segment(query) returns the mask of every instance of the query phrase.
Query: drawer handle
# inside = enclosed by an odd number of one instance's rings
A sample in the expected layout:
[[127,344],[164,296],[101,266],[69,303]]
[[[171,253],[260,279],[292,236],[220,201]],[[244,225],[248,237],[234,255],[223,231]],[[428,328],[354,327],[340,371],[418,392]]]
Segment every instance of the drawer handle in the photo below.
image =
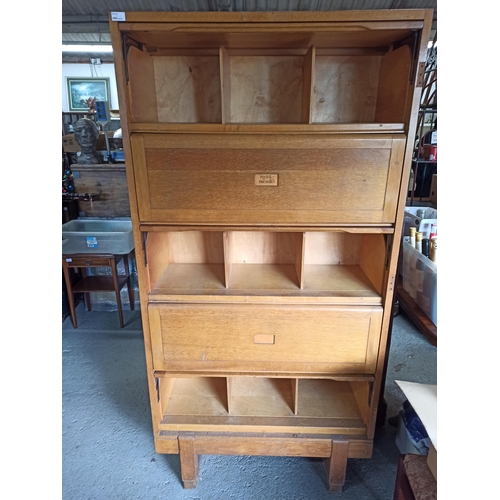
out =
[[91,265],[91,260],[86,260],[86,265],[89,266]]
[[274,344],[275,342],[275,335],[267,334],[256,334],[258,335],[254,335],[254,343],[257,344]]

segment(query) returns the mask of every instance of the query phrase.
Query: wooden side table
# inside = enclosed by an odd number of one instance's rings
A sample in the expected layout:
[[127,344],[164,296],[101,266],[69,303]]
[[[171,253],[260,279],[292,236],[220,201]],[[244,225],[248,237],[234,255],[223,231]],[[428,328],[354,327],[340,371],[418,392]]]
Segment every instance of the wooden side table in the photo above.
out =
[[[135,309],[128,262],[128,255],[98,254],[62,254],[62,264],[68,295],[71,319],[74,328],[77,328],[77,323],[73,293],[84,293],[87,310],[91,312],[90,292],[115,292],[117,302],[120,325],[122,329],[124,326],[120,290],[127,284],[131,310]],[[87,268],[98,267],[104,267],[111,267],[112,276],[87,276]],[[72,285],[69,270],[71,268],[81,268],[82,277],[76,284]],[[124,276],[118,276],[117,269],[117,264],[123,259],[126,275]]]

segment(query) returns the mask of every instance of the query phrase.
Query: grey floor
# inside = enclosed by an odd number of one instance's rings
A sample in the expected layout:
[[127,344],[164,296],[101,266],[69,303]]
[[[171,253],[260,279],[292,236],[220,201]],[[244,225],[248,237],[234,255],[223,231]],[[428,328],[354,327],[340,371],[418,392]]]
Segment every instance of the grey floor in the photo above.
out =
[[[78,329],[73,329],[70,319],[66,318],[62,326],[62,488],[64,500],[104,499],[174,500],[178,499],[207,500],[245,499],[274,500],[290,499],[319,500],[333,497],[348,500],[392,500],[399,451],[395,443],[396,428],[387,423],[377,429],[372,459],[349,459],[343,493],[327,493],[322,478],[322,463],[319,459],[272,457],[202,456],[197,489],[184,491],[180,478],[179,459],[177,455],[159,455],[155,453],[152,433],[140,312],[124,310],[126,327],[120,330],[117,312],[101,310],[86,312],[81,304],[77,307]],[[385,395],[388,406],[387,417],[396,416],[405,398],[394,379],[436,384],[436,350],[402,314],[395,317],[388,366]]]

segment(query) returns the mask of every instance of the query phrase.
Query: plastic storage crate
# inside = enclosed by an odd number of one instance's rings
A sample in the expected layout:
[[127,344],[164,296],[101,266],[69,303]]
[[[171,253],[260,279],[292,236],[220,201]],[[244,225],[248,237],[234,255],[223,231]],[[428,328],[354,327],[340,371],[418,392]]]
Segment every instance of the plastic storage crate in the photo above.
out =
[[132,223],[130,219],[126,220],[77,219],[68,222],[62,225],[62,236],[63,240],[62,253],[67,254],[85,253],[94,254],[98,253],[103,254],[128,254],[133,250],[134,246],[132,227]]
[[[403,235],[406,237],[410,235],[409,228],[413,226],[417,228],[417,231],[422,232],[424,238],[429,238],[431,226],[433,224],[437,224],[437,209],[426,207],[411,207],[405,206]],[[424,217],[418,217],[417,214],[418,210],[425,210],[425,213]]]
[[402,268],[403,288],[413,299],[425,313],[433,323],[437,326],[437,265],[413,247],[407,242],[403,241],[403,263]]

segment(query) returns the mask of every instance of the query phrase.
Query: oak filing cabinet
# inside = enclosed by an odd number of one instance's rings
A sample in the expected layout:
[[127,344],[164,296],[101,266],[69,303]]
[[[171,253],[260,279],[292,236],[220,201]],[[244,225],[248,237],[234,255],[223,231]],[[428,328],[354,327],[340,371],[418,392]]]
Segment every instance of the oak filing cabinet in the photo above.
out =
[[112,13],[110,17],[136,252],[155,445],[157,453],[179,454],[184,487],[196,487],[199,455],[212,454],[324,457],[327,484],[331,492],[343,488],[347,459],[371,457],[379,396],[381,387],[413,141],[432,16],[432,10],[389,10],[379,11],[298,12]]

